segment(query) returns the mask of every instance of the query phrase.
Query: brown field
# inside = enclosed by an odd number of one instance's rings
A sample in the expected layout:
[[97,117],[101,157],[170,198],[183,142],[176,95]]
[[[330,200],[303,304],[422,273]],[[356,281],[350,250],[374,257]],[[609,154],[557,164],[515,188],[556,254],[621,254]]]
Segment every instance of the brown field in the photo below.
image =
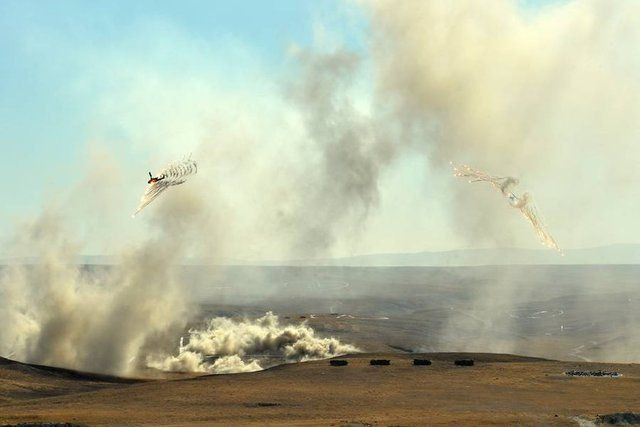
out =
[[[186,424],[333,425],[403,425],[466,424],[577,425],[576,416],[588,421],[599,414],[638,410],[640,406],[640,365],[553,361],[508,355],[435,353],[431,354],[362,354],[348,356],[349,366],[332,368],[327,360],[277,366],[261,372],[158,380],[136,381],[23,364],[4,360],[0,364],[0,424],[15,424],[21,422],[65,422],[89,425],[127,424],[182,425]],[[572,369],[593,370],[600,369],[620,371],[622,378],[586,378],[565,376],[564,372]],[[454,367],[453,360],[463,357],[475,359],[474,367]],[[412,366],[412,357],[424,357],[433,360],[432,366]],[[369,366],[370,358],[386,358],[391,360],[391,366]]]
[[[212,275],[204,268],[185,269],[185,295],[199,305],[193,326],[215,315],[238,319],[261,317],[268,309],[277,313],[284,324],[306,322],[321,336],[333,336],[368,353],[350,356],[347,367],[332,367],[327,360],[276,366],[258,373],[202,376],[144,371],[139,374],[152,379],[133,380],[0,360],[0,424],[63,422],[85,425],[223,425],[394,425],[398,426],[446,424],[587,425],[600,414],[640,411],[640,365],[616,363],[640,361],[640,313],[637,308],[638,266],[511,266],[467,268],[229,268]],[[568,377],[563,373],[569,370],[598,370],[619,371],[622,377]],[[473,367],[454,367],[453,360],[463,356],[442,351],[463,351],[477,362]],[[267,365],[284,362],[281,354],[247,355]],[[415,356],[434,360],[431,366],[414,367],[411,363]],[[390,358],[391,366],[368,366],[371,358]],[[531,357],[488,353],[516,353]]]

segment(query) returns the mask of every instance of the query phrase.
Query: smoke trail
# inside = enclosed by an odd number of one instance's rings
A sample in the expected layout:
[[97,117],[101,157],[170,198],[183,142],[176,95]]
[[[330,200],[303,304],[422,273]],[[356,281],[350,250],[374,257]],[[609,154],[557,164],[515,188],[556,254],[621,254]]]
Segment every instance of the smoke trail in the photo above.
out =
[[[327,358],[342,354],[358,352],[357,348],[351,345],[342,343],[334,338],[321,338],[315,335],[315,331],[305,323],[297,325],[281,325],[276,315],[270,312],[254,321],[249,320],[237,321],[221,317],[211,319],[205,329],[194,329],[189,331],[188,343],[179,347],[177,355],[150,361],[150,366],[164,370],[221,373],[252,371],[262,369],[257,361],[244,362],[242,358],[249,358],[256,355],[274,355],[284,357],[286,361],[301,361]],[[206,356],[215,356],[219,357],[213,364],[206,361]]]
[[453,166],[454,176],[460,177],[469,178],[469,183],[478,182],[487,182],[500,191],[512,207],[519,209],[524,218],[533,226],[535,232],[541,243],[562,253],[559,248],[556,241],[547,230],[538,212],[536,207],[533,203],[529,194],[525,192],[520,197],[515,194],[513,189],[519,182],[515,177],[496,177],[474,169],[467,165],[463,165],[459,167]]
[[186,182],[188,176],[197,173],[197,165],[195,161],[189,159],[181,162],[174,163],[169,165],[162,170],[158,178],[155,180],[151,177],[149,181],[149,185],[142,196],[138,207],[132,216],[134,217],[144,208],[152,202],[163,192],[170,187],[182,184]]

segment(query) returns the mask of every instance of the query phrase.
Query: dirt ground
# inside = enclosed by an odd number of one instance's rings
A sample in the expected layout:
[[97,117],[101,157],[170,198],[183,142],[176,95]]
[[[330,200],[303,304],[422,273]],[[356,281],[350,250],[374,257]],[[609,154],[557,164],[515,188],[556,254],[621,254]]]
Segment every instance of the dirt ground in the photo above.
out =
[[[591,421],[599,414],[640,410],[640,364],[626,364],[562,362],[506,355],[434,353],[430,354],[362,354],[347,356],[349,366],[330,366],[327,360],[277,366],[261,372],[148,381],[136,381],[21,364],[4,360],[0,362],[0,425],[24,422],[65,422],[89,425],[135,424],[188,425],[254,424],[265,425],[332,425],[336,426],[391,425],[397,426],[451,424],[577,425],[577,417]],[[570,370],[595,370],[619,371],[622,377],[569,377],[563,373]],[[459,358],[473,358],[476,364],[471,367],[455,366],[453,362]],[[391,366],[369,366],[371,358],[390,358]],[[424,357],[433,361],[431,366],[412,366],[413,357]]]

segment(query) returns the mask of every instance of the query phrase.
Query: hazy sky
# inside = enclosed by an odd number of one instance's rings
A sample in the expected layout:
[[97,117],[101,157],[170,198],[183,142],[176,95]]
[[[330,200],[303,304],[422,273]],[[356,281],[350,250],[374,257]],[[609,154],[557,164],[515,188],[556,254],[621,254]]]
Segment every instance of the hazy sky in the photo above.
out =
[[[3,214],[21,215],[31,212],[41,204],[43,192],[55,188],[64,188],[77,179],[76,173],[82,150],[89,139],[96,136],[92,129],[95,119],[92,115],[98,93],[91,80],[104,77],[95,68],[103,55],[114,55],[114,50],[127,49],[127,53],[142,58],[164,48],[169,55],[175,46],[161,46],[173,32],[190,42],[220,47],[219,57],[210,60],[228,68],[230,74],[241,72],[226,62],[231,55],[226,46],[238,43],[249,49],[262,67],[280,67],[287,48],[293,42],[308,43],[311,37],[314,12],[324,8],[332,9],[336,2],[328,1],[318,6],[312,1],[287,0],[274,2],[252,1],[229,2],[189,1],[180,2],[128,1],[87,2],[81,1],[48,2],[19,0],[0,2],[0,141],[3,149],[2,168],[11,179],[0,183],[1,194],[10,194],[11,201],[3,206]],[[172,58],[163,58],[164,66]]]
[[[294,79],[290,55],[300,49],[349,50],[361,56],[363,65],[349,91],[357,108],[370,114],[373,65],[370,46],[379,32],[370,25],[366,6],[353,2],[300,0],[215,2],[209,1],[4,1],[0,3],[0,165],[5,177],[0,182],[2,201],[0,237],[8,238],[16,221],[35,215],[48,203],[69,204],[72,218],[88,253],[110,253],[122,236],[137,238],[145,234],[143,223],[128,218],[143,190],[148,169],[158,170],[167,161],[202,149],[204,140],[222,148],[214,154],[221,169],[210,174],[211,178],[233,173],[242,151],[230,150],[239,132],[250,141],[264,139],[259,145],[268,157],[270,141],[281,140],[301,130],[282,95],[287,92],[287,83]],[[397,155],[391,167],[382,169],[377,182],[379,200],[367,215],[363,230],[336,243],[329,252],[335,255],[359,253],[453,249],[472,246],[539,246],[528,226],[513,211],[516,237],[473,240],[461,234],[451,216],[448,174],[428,172],[434,167],[424,160],[419,149],[411,148]],[[596,233],[590,221],[588,230],[566,230],[571,222],[558,204],[563,198],[556,190],[540,194],[545,185],[527,182],[525,188],[533,188],[552,230],[562,246],[575,247],[638,241],[637,228],[620,226],[611,233]],[[230,238],[238,240],[244,231],[234,224],[236,209],[255,209],[249,220],[255,222],[267,207],[250,205],[226,194]],[[531,0],[517,3],[523,16],[541,14],[563,2]],[[274,249],[269,244],[255,243],[244,254],[240,248],[228,251],[231,257],[268,258]],[[83,196],[107,193],[95,210],[84,209]],[[243,180],[248,192],[259,191],[256,176]],[[231,179],[206,185],[240,185]],[[279,121],[294,123],[290,132]],[[287,147],[275,151],[286,158]],[[499,210],[501,201],[497,195],[493,201]]]

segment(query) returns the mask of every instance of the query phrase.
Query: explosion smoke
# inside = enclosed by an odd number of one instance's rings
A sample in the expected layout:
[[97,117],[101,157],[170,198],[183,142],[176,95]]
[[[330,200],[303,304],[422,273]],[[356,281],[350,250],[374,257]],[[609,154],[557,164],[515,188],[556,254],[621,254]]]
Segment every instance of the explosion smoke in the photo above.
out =
[[[236,321],[221,317],[211,319],[206,328],[201,330],[195,329],[189,331],[188,343],[179,347],[178,354],[164,359],[151,361],[150,366],[163,370],[220,373],[253,371],[263,369],[257,361],[244,362],[241,358],[256,355],[280,355],[287,361],[301,361],[327,358],[342,354],[358,352],[356,347],[341,342],[335,338],[321,338],[316,335],[314,330],[305,323],[297,325],[281,325],[277,316],[268,311],[264,316],[253,321],[248,320]],[[219,356],[213,364],[205,361],[205,356]]]
[[350,233],[357,234],[370,212],[379,202],[379,181],[381,173],[396,157],[396,146],[377,125],[373,115],[359,110],[351,93],[363,59],[348,50],[338,49],[331,52],[300,51],[295,58],[301,73],[290,86],[290,98],[292,103],[301,114],[306,135],[317,156],[317,164],[312,165],[312,172],[306,171],[302,186],[298,191],[303,197],[296,212],[287,221],[294,225],[296,237],[292,245],[298,257],[300,253],[313,256],[324,254],[333,247],[341,234]]
[[[175,201],[181,207],[181,217],[177,218],[160,212],[155,222],[158,236],[148,240],[135,249],[123,252],[119,264],[87,274],[85,267],[76,265],[79,247],[71,243],[62,219],[51,208],[46,210],[41,217],[16,230],[16,251],[28,252],[36,261],[32,264],[15,263],[4,268],[0,277],[0,318],[4,322],[0,332],[0,355],[31,363],[37,363],[110,374],[132,374],[145,365],[145,361],[149,354],[164,354],[168,345],[183,329],[193,308],[183,298],[176,267],[192,238],[190,223],[203,222],[198,216],[200,208],[196,201],[180,198]],[[161,207],[175,210],[170,200]]]
[[519,209],[523,216],[529,221],[541,243],[562,253],[559,248],[555,240],[547,230],[531,199],[530,195],[526,192],[519,196],[514,193],[512,189],[519,183],[518,179],[511,177],[499,177],[493,176],[472,168],[468,165],[464,165],[457,167],[452,164],[454,172],[454,176],[459,177],[470,178],[468,183],[479,182],[487,182],[491,184],[505,196],[512,207]]
[[189,159],[183,161],[171,164],[164,168],[160,174],[160,180],[152,182],[149,184],[140,200],[139,206],[132,216],[134,217],[145,207],[153,201],[163,192],[170,187],[173,186],[182,184],[186,182],[188,176],[192,175],[197,173],[197,163],[193,160]]

